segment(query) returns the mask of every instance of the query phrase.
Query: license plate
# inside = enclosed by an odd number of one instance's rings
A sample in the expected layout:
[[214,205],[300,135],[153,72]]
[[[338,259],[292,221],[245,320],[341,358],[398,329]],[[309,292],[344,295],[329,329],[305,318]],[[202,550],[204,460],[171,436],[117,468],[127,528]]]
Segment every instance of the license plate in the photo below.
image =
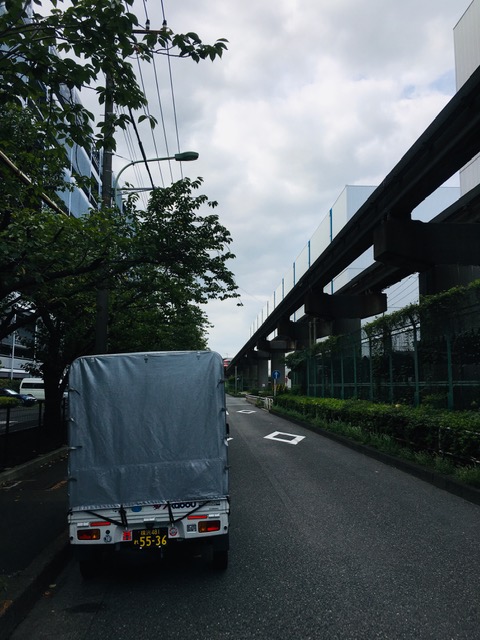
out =
[[154,529],[132,530],[132,538],[133,546],[139,549],[149,549],[160,548],[166,546],[168,541],[168,530],[165,528]]

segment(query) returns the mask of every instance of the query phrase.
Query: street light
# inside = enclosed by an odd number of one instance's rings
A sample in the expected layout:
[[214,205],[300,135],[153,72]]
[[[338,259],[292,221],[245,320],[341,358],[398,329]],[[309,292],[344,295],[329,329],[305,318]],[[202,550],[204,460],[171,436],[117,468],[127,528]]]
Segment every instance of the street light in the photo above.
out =
[[124,170],[133,165],[148,162],[160,161],[173,160],[181,162],[194,161],[198,159],[199,155],[197,152],[189,151],[185,151],[187,152],[178,153],[173,156],[155,158],[147,159],[136,160],[129,163],[124,166],[117,175],[114,182],[113,186],[114,196],[114,202],[116,202],[117,194],[118,183],[120,176]]

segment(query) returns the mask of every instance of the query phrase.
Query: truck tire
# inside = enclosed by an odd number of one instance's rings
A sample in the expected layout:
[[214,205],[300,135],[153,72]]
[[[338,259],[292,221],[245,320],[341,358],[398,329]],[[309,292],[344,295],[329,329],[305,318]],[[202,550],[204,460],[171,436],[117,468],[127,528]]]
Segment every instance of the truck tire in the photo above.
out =
[[228,565],[228,550],[220,550],[214,549],[212,557],[212,568],[217,571],[223,571],[227,569]]
[[82,549],[77,551],[77,555],[80,572],[83,579],[87,580],[91,580],[99,575],[102,559],[102,553],[97,549],[94,550],[90,549]]
[[98,563],[93,558],[87,559],[79,560],[79,567],[81,575],[84,580],[89,580],[93,579],[97,576],[99,572],[99,568]]

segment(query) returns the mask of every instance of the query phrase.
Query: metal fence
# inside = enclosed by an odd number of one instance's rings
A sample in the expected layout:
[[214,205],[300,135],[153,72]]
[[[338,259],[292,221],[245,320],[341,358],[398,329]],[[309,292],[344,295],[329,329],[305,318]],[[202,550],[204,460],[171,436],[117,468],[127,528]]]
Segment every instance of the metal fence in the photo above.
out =
[[[31,407],[19,406],[15,407],[9,406],[0,406],[0,470],[21,464],[35,457],[44,447],[46,438],[44,426],[44,401],[39,401]],[[67,407],[64,399],[62,406],[62,415],[65,423]]]
[[437,408],[460,409],[480,409],[480,304],[470,296],[462,299],[462,305],[456,305],[453,313],[440,314],[431,308],[426,312],[418,307],[400,317],[402,321],[378,323],[352,334],[330,338],[307,352],[302,366],[292,373],[293,383],[300,386],[305,394],[317,397],[356,398],[379,402],[410,404],[416,406],[423,404]]

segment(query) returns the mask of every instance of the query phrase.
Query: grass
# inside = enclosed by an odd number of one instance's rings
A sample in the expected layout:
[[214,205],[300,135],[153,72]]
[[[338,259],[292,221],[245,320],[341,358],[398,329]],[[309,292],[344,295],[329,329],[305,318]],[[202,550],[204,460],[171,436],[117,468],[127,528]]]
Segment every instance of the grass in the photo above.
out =
[[475,487],[480,489],[480,470],[476,467],[464,467],[462,468],[457,468],[454,475],[459,481],[464,483]]

